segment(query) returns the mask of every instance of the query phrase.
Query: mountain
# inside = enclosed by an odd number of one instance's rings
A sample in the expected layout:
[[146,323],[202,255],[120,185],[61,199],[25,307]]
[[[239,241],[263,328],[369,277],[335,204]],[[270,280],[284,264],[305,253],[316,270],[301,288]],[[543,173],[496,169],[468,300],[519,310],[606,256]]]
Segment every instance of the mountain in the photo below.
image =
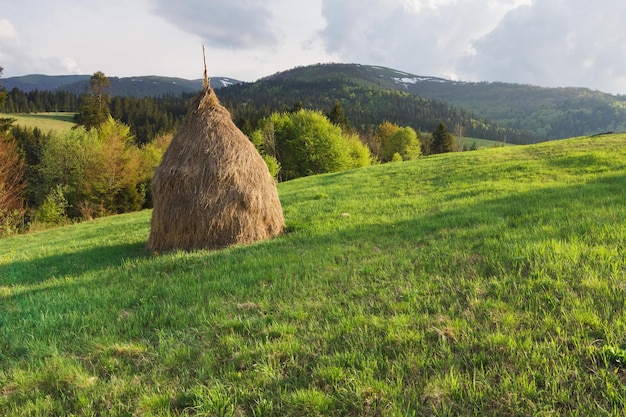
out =
[[[114,96],[139,97],[153,97],[171,94],[178,95],[185,93],[193,93],[202,90],[202,79],[190,80],[172,77],[150,76],[140,76],[136,77],[108,77],[110,82],[109,95]],[[27,93],[35,90],[44,91],[67,91],[77,94],[81,94],[85,92],[90,80],[91,76],[87,75],[48,76],[43,75],[26,75],[28,76],[12,77],[1,80],[2,86],[9,91],[15,87]],[[216,89],[239,83],[241,81],[226,77],[211,77],[211,86]]]
[[51,76],[35,74],[5,78],[0,80],[2,87],[9,91],[16,88],[25,92],[28,92],[36,90],[43,91],[52,91],[65,89],[62,87],[90,80],[90,75],[69,75]]
[[445,102],[462,108],[482,117],[513,129],[529,131],[542,140],[548,140],[587,135],[611,131],[626,131],[626,96],[619,96],[583,88],[549,88],[527,85],[497,82],[462,82],[427,76],[421,76],[383,67],[352,64],[330,64],[298,68],[268,77],[268,79],[303,80],[342,78],[365,85],[408,92],[424,98]]

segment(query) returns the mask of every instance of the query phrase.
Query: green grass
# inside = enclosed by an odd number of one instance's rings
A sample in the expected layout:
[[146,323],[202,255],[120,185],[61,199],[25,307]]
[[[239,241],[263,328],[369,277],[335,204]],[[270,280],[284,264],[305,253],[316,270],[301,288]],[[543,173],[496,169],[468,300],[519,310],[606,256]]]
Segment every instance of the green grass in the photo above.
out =
[[15,124],[24,127],[35,128],[35,127],[46,133],[50,131],[65,131],[69,130],[75,125],[73,120],[75,113],[57,112],[50,112],[48,113],[13,114],[7,114],[3,117],[8,117],[16,119]]
[[626,136],[607,136],[450,154],[291,181],[278,185],[289,232],[275,239],[220,251],[152,255],[143,248],[149,232],[150,211],[126,215],[0,240],[0,416],[68,415],[155,416],[196,415],[254,416],[315,415],[391,416],[452,415],[498,416],[563,415],[624,415],[626,409]]
[[506,146],[514,146],[514,144],[504,143],[500,141],[496,141],[469,137],[463,137],[459,140],[456,136],[457,144],[461,143],[460,144],[460,148],[462,149],[464,145],[467,145],[468,150],[475,142],[478,149],[479,148],[488,148]]

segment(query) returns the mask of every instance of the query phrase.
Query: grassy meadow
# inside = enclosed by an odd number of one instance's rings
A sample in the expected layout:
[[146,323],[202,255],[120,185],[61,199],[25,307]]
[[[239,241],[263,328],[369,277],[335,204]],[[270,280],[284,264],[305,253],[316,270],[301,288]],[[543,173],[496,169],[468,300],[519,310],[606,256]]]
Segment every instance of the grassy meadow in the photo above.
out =
[[626,415],[626,136],[615,135],[442,155],[295,180],[278,185],[287,225],[286,234],[268,241],[212,252],[150,254],[144,249],[149,231],[149,210],[0,240],[0,415],[7,416],[452,416],[573,416]]
[[47,113],[33,113],[7,114],[3,117],[8,117],[16,119],[15,124],[23,127],[38,128],[43,132],[56,131],[66,131],[71,129],[74,125],[74,117],[75,113],[61,112],[49,112]]
[[476,144],[476,149],[508,146],[516,146],[513,144],[507,143],[485,139],[466,137],[460,137],[462,138],[455,137],[460,149],[466,146],[468,150],[473,144]]

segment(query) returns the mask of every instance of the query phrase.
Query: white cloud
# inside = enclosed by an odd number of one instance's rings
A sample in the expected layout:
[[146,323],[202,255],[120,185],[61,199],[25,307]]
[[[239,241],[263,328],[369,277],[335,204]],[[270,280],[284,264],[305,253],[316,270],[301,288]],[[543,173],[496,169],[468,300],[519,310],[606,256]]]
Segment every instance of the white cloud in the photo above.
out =
[[626,44],[626,32],[618,28],[625,26],[626,3],[619,1],[592,2],[585,0],[537,0],[531,5],[509,12],[495,29],[474,43],[476,55],[463,63],[467,76],[475,79],[502,80],[552,86],[586,86],[610,91],[618,88],[626,93],[626,56],[624,48]]
[[170,0],[154,0],[154,12],[175,26],[182,30],[201,37],[210,46],[220,48],[248,49],[262,47],[275,46],[278,41],[272,21],[273,15],[268,6],[269,2],[261,0],[230,0],[226,2],[209,2],[201,0],[187,0],[183,2],[174,2]]
[[480,37],[492,30],[500,19],[509,10],[530,0],[493,0],[489,1],[479,0],[347,0],[340,2],[332,0],[324,0],[322,9],[328,25],[321,33],[329,51],[338,53],[347,61],[363,63],[372,63],[389,66],[423,75],[454,75],[457,71],[456,64],[459,58],[472,54],[472,40]]
[[6,76],[40,73],[54,74],[102,71],[111,76],[147,75],[152,74],[199,78],[202,73],[201,45],[206,44],[210,73],[249,81],[297,66],[325,62],[350,62],[386,66],[420,75],[487,81],[509,81],[548,85],[580,85],[626,94],[626,32],[620,29],[626,25],[626,3],[620,0],[461,0],[231,0],[227,2],[148,0],[47,0],[0,0],[0,62]]
[[14,65],[24,60],[25,57],[22,51],[23,46],[18,33],[11,21],[0,17],[0,66],[3,66],[5,69]]

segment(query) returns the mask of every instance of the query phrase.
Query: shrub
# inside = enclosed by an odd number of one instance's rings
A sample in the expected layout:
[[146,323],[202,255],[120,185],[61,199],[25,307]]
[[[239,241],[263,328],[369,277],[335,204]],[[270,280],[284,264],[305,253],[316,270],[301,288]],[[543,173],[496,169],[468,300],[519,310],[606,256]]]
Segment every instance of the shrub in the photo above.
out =
[[62,187],[59,183],[56,187],[52,188],[48,195],[35,214],[35,219],[37,223],[41,223],[45,225],[57,225],[65,223],[67,221],[66,208],[69,206]]
[[345,170],[365,166],[371,164],[369,149],[354,135],[347,135],[342,132],[341,128],[331,123],[321,112],[308,110],[301,110],[295,113],[275,113],[261,121],[259,129],[252,134],[251,140],[266,153],[276,158],[281,167],[280,175],[282,180],[286,180],[311,175]]
[[404,127],[398,129],[386,142],[383,151],[383,157],[382,162],[386,162],[393,161],[396,153],[400,156],[402,160],[410,160],[418,158],[421,153],[420,144],[417,133],[410,127]]

